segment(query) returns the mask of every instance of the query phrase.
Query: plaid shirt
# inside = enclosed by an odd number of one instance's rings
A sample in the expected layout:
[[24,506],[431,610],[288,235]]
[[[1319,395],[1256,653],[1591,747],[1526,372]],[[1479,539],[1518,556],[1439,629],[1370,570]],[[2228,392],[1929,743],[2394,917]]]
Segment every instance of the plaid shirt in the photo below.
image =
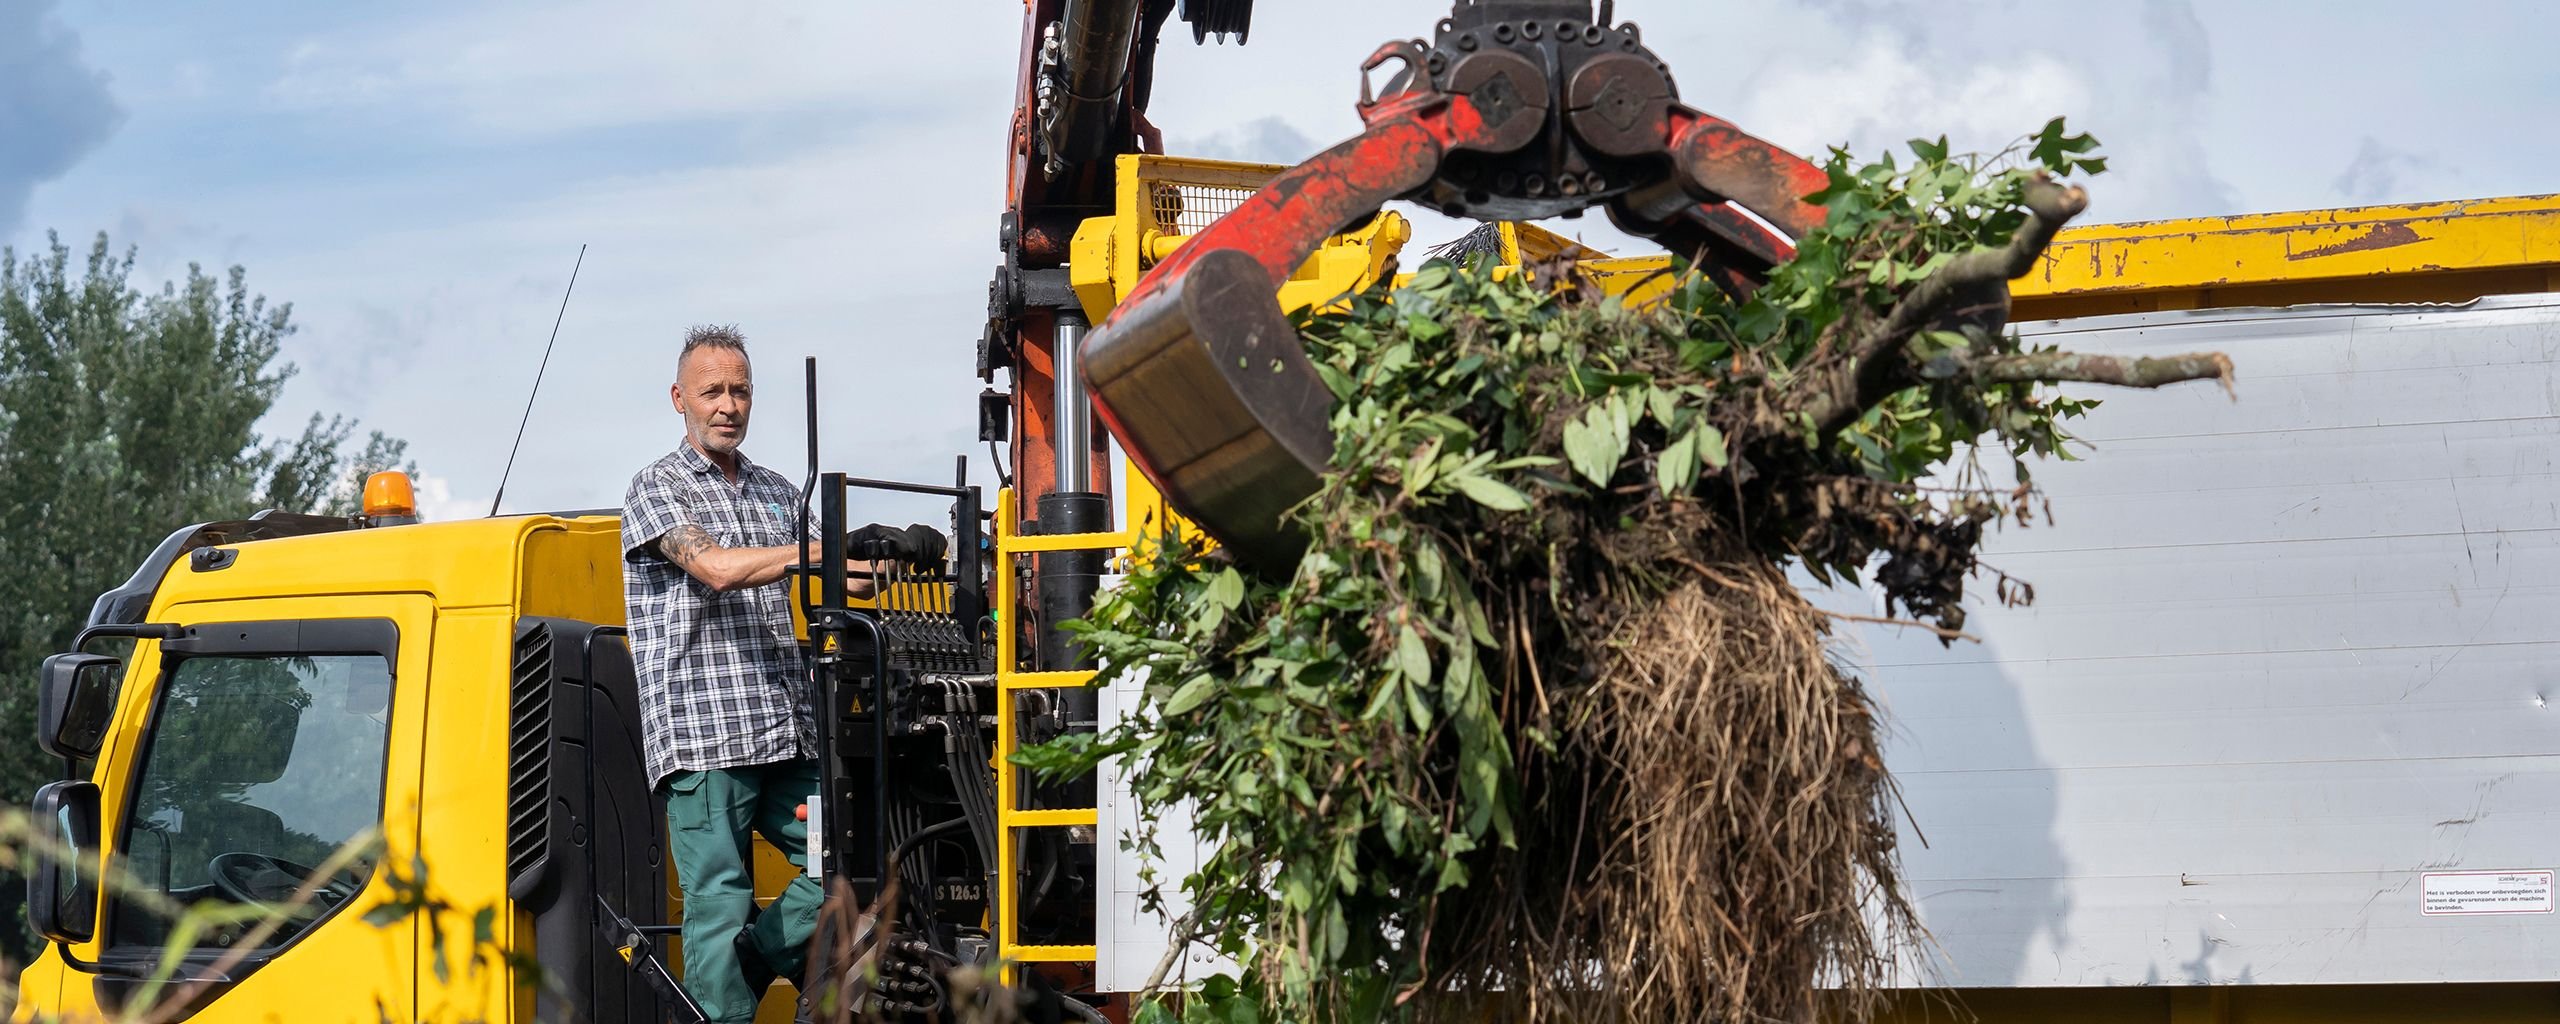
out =
[[[723,593],[715,592],[659,552],[654,543],[682,524],[699,526],[723,547],[774,547],[796,543],[789,526],[802,498],[795,484],[739,455],[739,481],[733,485],[714,463],[688,443],[636,473],[626,495],[622,522],[627,614],[644,729],[644,752],[653,787],[672,772],[765,764],[817,756],[812,698],[793,632],[786,581]],[[813,518],[804,536],[817,536]]]

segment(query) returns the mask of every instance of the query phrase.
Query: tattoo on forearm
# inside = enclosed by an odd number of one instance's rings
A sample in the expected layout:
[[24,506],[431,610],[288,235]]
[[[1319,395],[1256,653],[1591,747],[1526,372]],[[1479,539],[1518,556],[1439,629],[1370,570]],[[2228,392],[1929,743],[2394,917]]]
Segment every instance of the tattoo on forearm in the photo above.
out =
[[663,536],[659,543],[660,550],[669,560],[690,572],[695,569],[696,563],[703,555],[721,547],[709,533],[697,525],[685,524],[676,527]]

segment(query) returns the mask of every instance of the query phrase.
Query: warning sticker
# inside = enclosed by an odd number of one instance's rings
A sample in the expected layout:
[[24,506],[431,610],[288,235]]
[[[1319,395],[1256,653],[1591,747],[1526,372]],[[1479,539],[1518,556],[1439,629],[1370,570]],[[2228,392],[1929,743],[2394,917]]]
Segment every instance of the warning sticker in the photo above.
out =
[[2434,872],[2422,874],[2422,914],[2429,915],[2533,914],[2554,912],[2554,871],[2474,871],[2470,872]]

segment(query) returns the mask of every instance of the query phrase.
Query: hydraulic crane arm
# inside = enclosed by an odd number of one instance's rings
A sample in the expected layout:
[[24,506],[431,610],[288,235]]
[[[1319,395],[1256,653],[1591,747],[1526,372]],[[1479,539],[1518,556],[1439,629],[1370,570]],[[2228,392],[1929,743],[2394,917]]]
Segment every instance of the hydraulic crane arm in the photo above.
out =
[[[1327,419],[1334,399],[1309,364],[1276,300],[1276,288],[1325,238],[1400,198],[1480,220],[1531,220],[1605,206],[1619,227],[1658,240],[1731,294],[1746,296],[1824,215],[1803,199],[1828,183],[1822,170],[1719,119],[1678,103],[1668,67],[1645,47],[1635,24],[1608,26],[1609,5],[1547,0],[1460,0],[1429,44],[1416,40],[1383,45],[1365,64],[1359,109],[1367,131],[1282,174],[1151,271],[1084,344],[1078,361],[1112,434],[1173,503],[1234,551],[1257,560],[1285,559],[1298,548],[1279,515],[1311,492],[1332,448]],[[1376,96],[1366,77],[1393,62],[1402,71]]]

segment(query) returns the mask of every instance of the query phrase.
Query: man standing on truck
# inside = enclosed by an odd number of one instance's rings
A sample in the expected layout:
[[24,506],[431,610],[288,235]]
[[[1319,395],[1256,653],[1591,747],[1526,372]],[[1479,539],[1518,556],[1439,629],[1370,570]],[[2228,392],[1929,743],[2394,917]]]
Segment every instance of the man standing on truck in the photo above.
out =
[[628,620],[641,704],[648,771],[666,801],[683,910],[684,985],[712,1022],[748,1021],[775,976],[798,979],[823,893],[803,874],[760,914],[755,914],[751,831],[803,864],[806,827],[795,812],[820,786],[812,697],[792,629],[786,570],[814,557],[815,524],[799,516],[800,491],[782,475],[750,462],[741,451],[752,401],[751,370],[742,335],[731,326],[705,326],[686,334],[670,396],[686,427],[684,443],[638,472],[626,493],[622,528]]

